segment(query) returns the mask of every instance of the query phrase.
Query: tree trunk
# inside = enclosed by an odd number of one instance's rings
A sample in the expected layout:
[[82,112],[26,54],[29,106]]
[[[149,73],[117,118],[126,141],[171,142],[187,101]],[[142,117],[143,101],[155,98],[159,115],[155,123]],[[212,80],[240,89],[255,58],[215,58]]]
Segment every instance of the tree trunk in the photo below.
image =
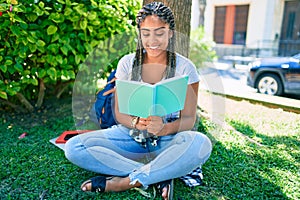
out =
[[[187,57],[189,56],[190,29],[191,13],[192,0],[155,0],[155,1],[162,2],[167,6],[170,7],[174,15],[175,19],[177,35],[177,38],[176,51],[181,54]],[[153,2],[154,0],[143,0],[143,5]]]
[[204,15],[206,7],[206,0],[199,0],[199,7],[200,15],[199,22],[199,26],[204,26],[205,19],[205,15]]
[[16,95],[19,100],[25,107],[28,111],[32,112],[34,109],[34,108],[30,103],[21,93],[17,93]]
[[39,86],[39,91],[37,103],[37,108],[40,108],[42,106],[45,94],[45,88],[46,90],[45,85],[43,79],[40,79],[39,82],[40,88]]

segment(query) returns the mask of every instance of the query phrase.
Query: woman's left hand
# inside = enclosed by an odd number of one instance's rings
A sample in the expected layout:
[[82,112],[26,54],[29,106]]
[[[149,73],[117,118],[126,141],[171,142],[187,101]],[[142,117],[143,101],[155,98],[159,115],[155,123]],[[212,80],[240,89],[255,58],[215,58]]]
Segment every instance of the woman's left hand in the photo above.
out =
[[161,136],[160,133],[163,128],[164,128],[164,124],[162,118],[157,116],[150,116],[146,119],[150,122],[149,123],[147,126],[147,132],[157,136]]

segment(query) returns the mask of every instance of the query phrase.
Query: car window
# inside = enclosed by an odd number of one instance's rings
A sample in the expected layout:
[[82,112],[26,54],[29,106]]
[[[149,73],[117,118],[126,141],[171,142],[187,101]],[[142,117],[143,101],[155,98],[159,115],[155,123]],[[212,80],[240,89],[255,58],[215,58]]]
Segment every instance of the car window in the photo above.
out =
[[300,60],[300,53],[295,55],[294,54],[293,58]]

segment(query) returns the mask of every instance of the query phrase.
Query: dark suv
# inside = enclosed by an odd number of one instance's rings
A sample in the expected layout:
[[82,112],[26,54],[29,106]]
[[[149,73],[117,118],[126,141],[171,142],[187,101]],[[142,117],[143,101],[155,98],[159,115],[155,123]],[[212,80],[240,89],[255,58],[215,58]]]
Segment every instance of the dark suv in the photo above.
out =
[[259,93],[262,93],[270,95],[281,95],[285,93],[296,94],[300,94],[300,53],[290,57],[283,57],[269,58],[259,59],[249,64],[249,72],[247,80],[247,85],[257,89]]

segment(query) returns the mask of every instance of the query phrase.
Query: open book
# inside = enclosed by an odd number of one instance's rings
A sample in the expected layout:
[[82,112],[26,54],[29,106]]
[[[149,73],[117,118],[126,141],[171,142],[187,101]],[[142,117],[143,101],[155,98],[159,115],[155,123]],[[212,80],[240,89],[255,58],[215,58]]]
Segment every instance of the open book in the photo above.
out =
[[183,109],[185,101],[187,89],[188,80],[188,76],[176,76],[159,82],[153,85],[146,83],[134,81],[122,80],[116,80],[116,87],[118,99],[119,112],[127,114],[146,118],[149,116],[163,116]]

